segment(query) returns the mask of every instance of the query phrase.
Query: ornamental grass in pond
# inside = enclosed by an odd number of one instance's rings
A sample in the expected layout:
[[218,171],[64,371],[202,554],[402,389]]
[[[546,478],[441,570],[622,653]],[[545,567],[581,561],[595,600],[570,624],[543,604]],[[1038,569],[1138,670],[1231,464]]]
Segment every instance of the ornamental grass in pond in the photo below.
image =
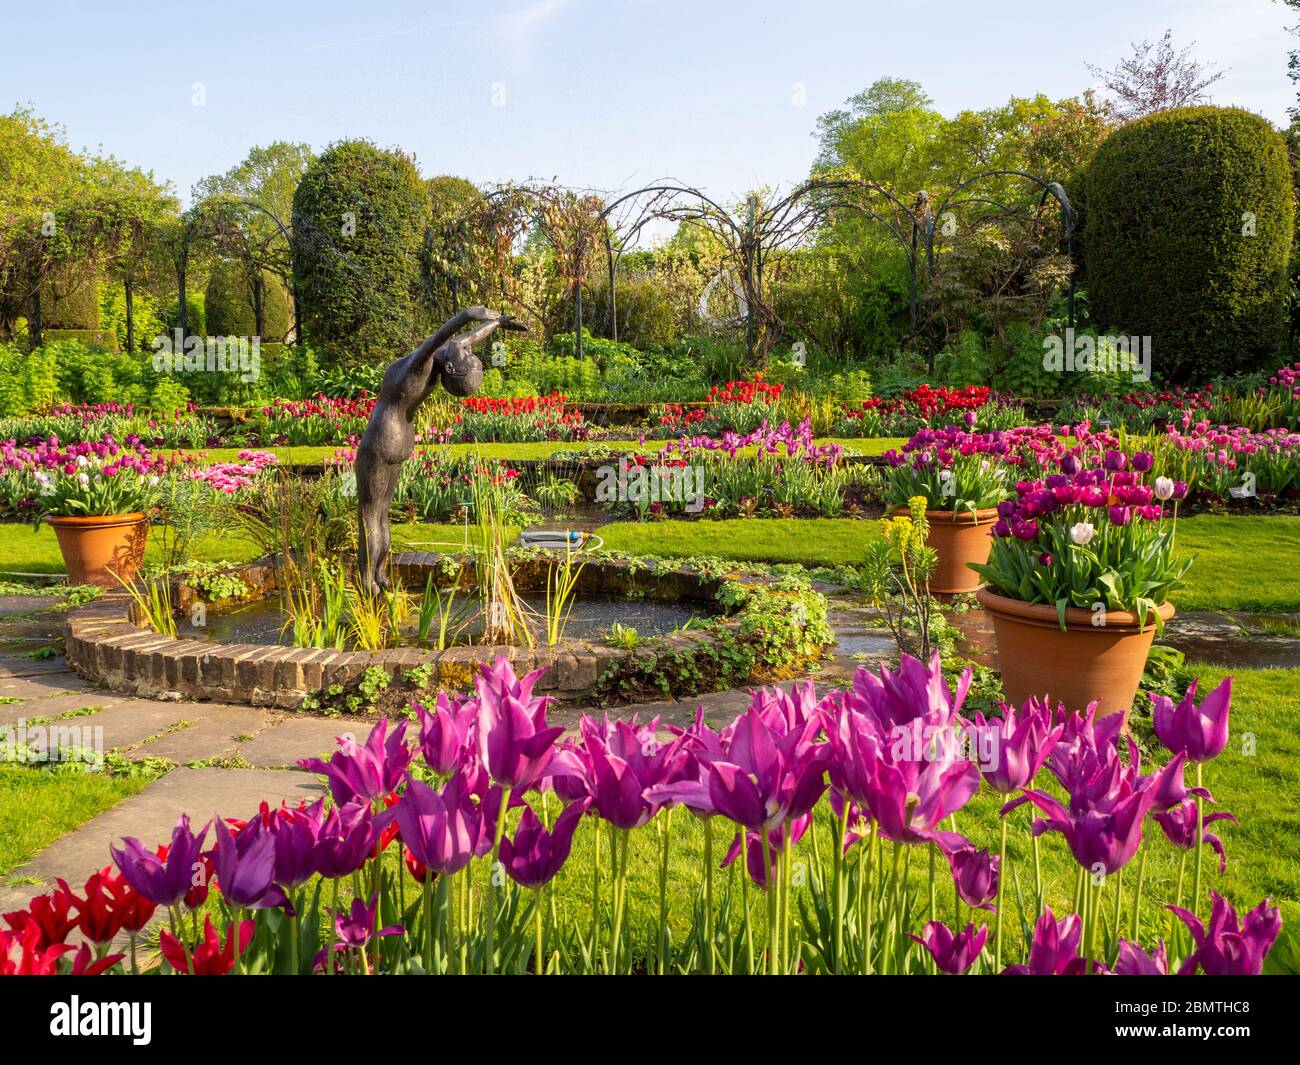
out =
[[[172,974],[694,973],[1259,974],[1282,926],[1279,912],[1267,898],[1244,913],[1205,884],[1202,854],[1210,821],[1204,772],[1229,741],[1230,680],[1203,697],[1156,701],[1155,728],[1168,760],[1149,766],[1119,723],[1032,702],[991,719],[962,717],[969,673],[950,689],[938,665],[904,656],[898,671],[859,669],[848,688],[818,697],[810,682],[754,693],[748,708],[718,732],[699,714],[687,728],[586,717],[572,736],[547,721],[548,700],[533,693],[539,672],[517,677],[503,658],[481,672],[474,696],[439,695],[433,707],[415,707],[416,723],[380,721],[362,743],[344,736],[332,758],[300,763],[325,778],[330,795],[312,804],[179,820],[167,844],[126,839],[110,848],[111,863],[77,890],[66,884],[3,919],[0,973],[134,972],[150,966]],[[1164,919],[1143,921],[1148,855],[1172,848],[1195,866],[1163,908]],[[999,854],[978,848],[961,832],[970,800],[985,788],[1002,802]],[[687,822],[703,835],[697,879],[688,894],[668,890],[668,868]],[[1041,850],[1062,847],[1073,863],[1068,909],[1047,906]],[[585,834],[587,867],[565,877],[577,903],[557,906],[556,880]],[[1012,834],[1033,838],[1034,860],[1012,870],[1005,840]],[[647,837],[656,861],[634,863],[628,855],[631,838]],[[151,917],[164,925],[157,954],[141,945]],[[674,910],[689,919],[684,937],[672,936]],[[1025,949],[1012,949],[1011,924],[1025,929]],[[1197,766],[1196,786],[1183,781],[1188,763]]]

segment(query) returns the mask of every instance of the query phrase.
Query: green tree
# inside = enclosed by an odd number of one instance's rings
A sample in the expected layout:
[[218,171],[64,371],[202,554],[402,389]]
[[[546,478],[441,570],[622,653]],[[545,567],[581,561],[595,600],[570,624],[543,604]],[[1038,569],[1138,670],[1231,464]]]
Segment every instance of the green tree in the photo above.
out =
[[299,300],[305,339],[325,352],[329,360],[343,366],[391,358],[407,350],[416,339],[421,250],[429,217],[429,199],[411,158],[397,151],[385,152],[364,140],[334,143],[308,167],[293,197],[292,248],[294,286]]

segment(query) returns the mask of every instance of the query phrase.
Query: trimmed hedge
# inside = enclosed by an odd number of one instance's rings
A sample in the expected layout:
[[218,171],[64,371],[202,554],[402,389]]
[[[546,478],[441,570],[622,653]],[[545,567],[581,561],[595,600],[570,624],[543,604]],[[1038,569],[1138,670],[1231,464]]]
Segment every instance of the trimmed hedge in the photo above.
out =
[[1205,106],[1160,112],[1121,127],[1100,146],[1085,175],[1086,218],[1084,231],[1086,278],[1095,323],[1109,331],[1151,336],[1155,375],[1182,382],[1263,368],[1273,362],[1286,335],[1287,270],[1294,228],[1294,194],[1284,141],[1265,119],[1244,110]]
[[333,144],[308,167],[294,194],[292,247],[295,278],[306,340],[338,366],[395,359],[413,347],[420,276],[420,256],[430,209],[427,193],[410,158],[381,150],[369,142],[357,140]]

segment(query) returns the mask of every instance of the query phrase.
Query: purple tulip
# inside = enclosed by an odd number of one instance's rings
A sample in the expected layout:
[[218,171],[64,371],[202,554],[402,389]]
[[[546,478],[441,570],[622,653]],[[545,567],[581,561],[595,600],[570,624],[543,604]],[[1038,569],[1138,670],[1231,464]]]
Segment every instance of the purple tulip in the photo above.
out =
[[1180,752],[1158,773],[1154,777],[1153,784],[1155,795],[1152,805],[1152,810],[1162,812],[1169,810],[1185,802],[1193,795],[1210,802],[1214,802],[1212,793],[1204,787],[1187,787],[1184,780],[1184,773],[1186,762],[1186,753]]
[[[981,736],[981,772],[985,781],[997,792],[1009,794],[1028,786],[1053,750],[1064,730],[1064,724],[1053,727],[1051,710],[1047,705],[1031,698],[1019,711],[1004,703],[1002,718],[988,721],[978,712],[975,719]],[[994,741],[990,751],[983,750],[985,737]]]
[[529,805],[525,808],[513,838],[502,837],[499,858],[505,871],[516,883],[528,888],[540,888],[555,876],[568,858],[574,833],[586,809],[587,801],[567,805],[548,833]]
[[275,842],[275,863],[274,880],[285,892],[290,892],[308,880],[316,871],[313,859],[313,852],[324,818],[324,798],[308,807],[287,811],[271,816],[266,825]]
[[1087,971],[1087,961],[1077,955],[1082,936],[1082,921],[1078,915],[1070,915],[1058,921],[1050,908],[1046,907],[1034,926],[1027,964],[1007,967],[1003,975],[1082,975]]
[[680,741],[664,744],[657,739],[658,718],[641,727],[632,722],[606,720],[601,724],[585,714],[580,725],[586,756],[585,768],[589,776],[593,807],[602,819],[620,829],[633,829],[645,824],[655,815],[663,802],[650,797],[646,792],[658,785],[671,782],[675,769],[682,760],[679,754]]
[[372,895],[368,904],[359,898],[353,898],[349,912],[337,911],[327,907],[334,919],[334,927],[338,940],[336,949],[358,949],[365,946],[374,938],[404,934],[402,926],[394,925],[376,930],[378,909],[378,895]]
[[426,764],[438,775],[449,775],[459,766],[465,751],[476,708],[470,701],[458,696],[454,705],[445,692],[440,691],[432,714],[420,704],[414,705],[420,728],[419,745]]
[[194,869],[201,864],[201,852],[209,824],[205,824],[196,836],[191,832],[188,815],[182,815],[173,830],[171,841],[164,857],[160,858],[156,851],[148,849],[135,837],[125,837],[121,850],[110,847],[110,853],[127,882],[142,896],[155,904],[170,907],[180,901],[191,888]]
[[361,869],[371,855],[379,839],[379,831],[369,803],[361,798],[345,805],[332,808],[322,824],[312,851],[312,860],[317,873],[328,879],[346,876]]
[[1109,520],[1112,525],[1122,527],[1130,524],[1132,517],[1132,509],[1127,506],[1117,504],[1113,504],[1108,509],[1108,516]]
[[964,806],[979,788],[980,778],[978,767],[970,760],[937,758],[895,763],[878,761],[868,785],[867,807],[878,824],[883,837],[895,842],[910,843],[933,842],[952,847],[960,837],[936,827]]
[[1148,955],[1141,947],[1126,940],[1119,939],[1117,959],[1112,971],[1114,975],[1150,976],[1157,975],[1168,975],[1168,962],[1164,941],[1160,942],[1154,953]]
[[[1063,782],[1070,792],[1068,807],[1047,793],[1027,789],[1023,795],[1048,817],[1033,822],[1033,834],[1039,835],[1046,831],[1058,831],[1064,835],[1076,861],[1086,870],[1104,869],[1107,874],[1116,872],[1130,861],[1141,841],[1143,821],[1154,800],[1156,791],[1151,778],[1140,778],[1137,765],[1124,766],[1113,747],[1091,752],[1084,748],[1071,768],[1071,773]],[[1004,813],[1020,803],[1018,799],[1003,808]]]
[[1154,456],[1148,452],[1138,451],[1132,456],[1131,463],[1132,469],[1138,472],[1146,472],[1150,470],[1154,463]]
[[[1197,830],[1198,804],[1195,799],[1189,798],[1182,803],[1163,812],[1154,813],[1153,817],[1162,829],[1167,839],[1175,846],[1183,850],[1193,850],[1197,844]],[[1224,872],[1226,868],[1226,854],[1221,840],[1213,833],[1205,832],[1201,841],[1219,855],[1219,872]],[[1203,815],[1203,827],[1217,821],[1226,820],[1236,824],[1238,818],[1224,810]]]
[[1122,471],[1127,463],[1127,458],[1122,452],[1115,450],[1110,450],[1105,453],[1103,461],[1103,466],[1105,470],[1113,472]]
[[363,747],[350,738],[339,738],[340,748],[327,763],[315,758],[299,760],[298,764],[303,768],[326,775],[335,802],[341,805],[360,798],[374,802],[393,794],[405,773],[413,754],[403,741],[407,723],[404,718],[388,736],[388,718],[382,718],[372,729]]
[[500,655],[491,667],[484,668],[476,681],[479,708],[477,729],[480,761],[497,785],[519,791],[527,790],[546,776],[555,753],[554,743],[564,732],[563,727],[548,728],[546,724],[547,698],[532,696],[533,685],[544,670],[536,670],[518,679],[508,658]]
[[1169,907],[1188,929],[1195,943],[1195,951],[1183,962],[1179,975],[1193,974],[1198,966],[1208,975],[1260,975],[1267,955],[1281,930],[1282,920],[1278,909],[1266,898],[1239,923],[1237,913],[1230,903],[1216,892],[1212,891],[1212,908],[1208,928],[1193,914],[1180,907]]
[[274,881],[276,852],[276,838],[267,830],[262,829],[259,822],[250,823],[238,836],[233,835],[225,821],[218,817],[214,819],[216,846],[210,853],[222,897],[229,903],[241,909],[264,909],[287,905],[288,899]]
[[1185,752],[1189,762],[1202,763],[1214,759],[1225,749],[1229,736],[1229,722],[1232,677],[1227,677],[1197,706],[1194,701],[1198,682],[1193,681],[1181,701],[1176,705],[1167,697],[1152,693],[1154,726],[1157,736],[1167,749],[1175,753]]
[[882,665],[878,673],[860,666],[855,672],[851,687],[844,692],[844,705],[866,716],[874,725],[881,743],[891,743],[899,726],[912,726],[914,722],[937,729],[951,724],[957,719],[974,674],[968,668],[959,678],[955,692],[950,690],[943,673],[940,657],[936,651],[928,665],[909,655],[901,655],[897,673]]
[[955,934],[941,921],[930,921],[925,925],[923,937],[909,932],[908,936],[927,950],[941,972],[950,975],[961,975],[967,972],[979,957],[988,935],[988,925],[982,925],[977,929],[971,922],[962,930]]
[[957,891],[961,899],[974,909],[993,910],[992,902],[997,897],[998,889],[1000,858],[987,850],[977,850],[972,844],[966,843],[954,848],[944,848],[944,853],[949,865]]
[[764,720],[755,705],[737,718],[731,730],[726,758],[709,761],[709,801],[714,810],[742,826],[755,831],[774,829],[789,819],[798,818],[810,811],[825,789],[825,764],[828,751],[825,745],[800,750],[803,738],[802,729],[779,736]]
[[396,821],[402,841],[422,865],[441,875],[453,875],[465,867],[474,855],[482,837],[483,818],[470,797],[463,777],[456,773],[439,793],[419,779],[410,778],[397,804],[379,816],[380,823],[389,817]]

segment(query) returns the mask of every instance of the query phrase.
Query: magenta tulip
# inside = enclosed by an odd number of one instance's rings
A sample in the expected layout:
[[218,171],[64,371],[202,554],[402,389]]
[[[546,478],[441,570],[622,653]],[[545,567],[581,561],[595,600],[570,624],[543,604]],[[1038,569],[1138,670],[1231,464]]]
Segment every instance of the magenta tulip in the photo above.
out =
[[943,922],[931,921],[925,925],[923,936],[908,932],[908,936],[926,949],[934,960],[940,972],[950,975],[962,975],[971,968],[980,955],[988,934],[988,925],[981,925],[978,929],[970,922],[961,932],[953,933]]
[[1180,975],[1193,974],[1198,966],[1210,976],[1261,975],[1265,959],[1280,932],[1283,923],[1279,911],[1267,898],[1240,921],[1232,904],[1212,890],[1212,909],[1208,926],[1203,925],[1199,918],[1181,907],[1169,907],[1188,929],[1194,941],[1195,949],[1179,969]]
[[1194,680],[1181,701],[1176,705],[1167,697],[1152,693],[1154,726],[1158,738],[1172,753],[1185,752],[1189,761],[1199,763],[1213,760],[1224,750],[1228,742],[1232,677],[1227,677],[1197,705],[1194,700],[1197,684]]

